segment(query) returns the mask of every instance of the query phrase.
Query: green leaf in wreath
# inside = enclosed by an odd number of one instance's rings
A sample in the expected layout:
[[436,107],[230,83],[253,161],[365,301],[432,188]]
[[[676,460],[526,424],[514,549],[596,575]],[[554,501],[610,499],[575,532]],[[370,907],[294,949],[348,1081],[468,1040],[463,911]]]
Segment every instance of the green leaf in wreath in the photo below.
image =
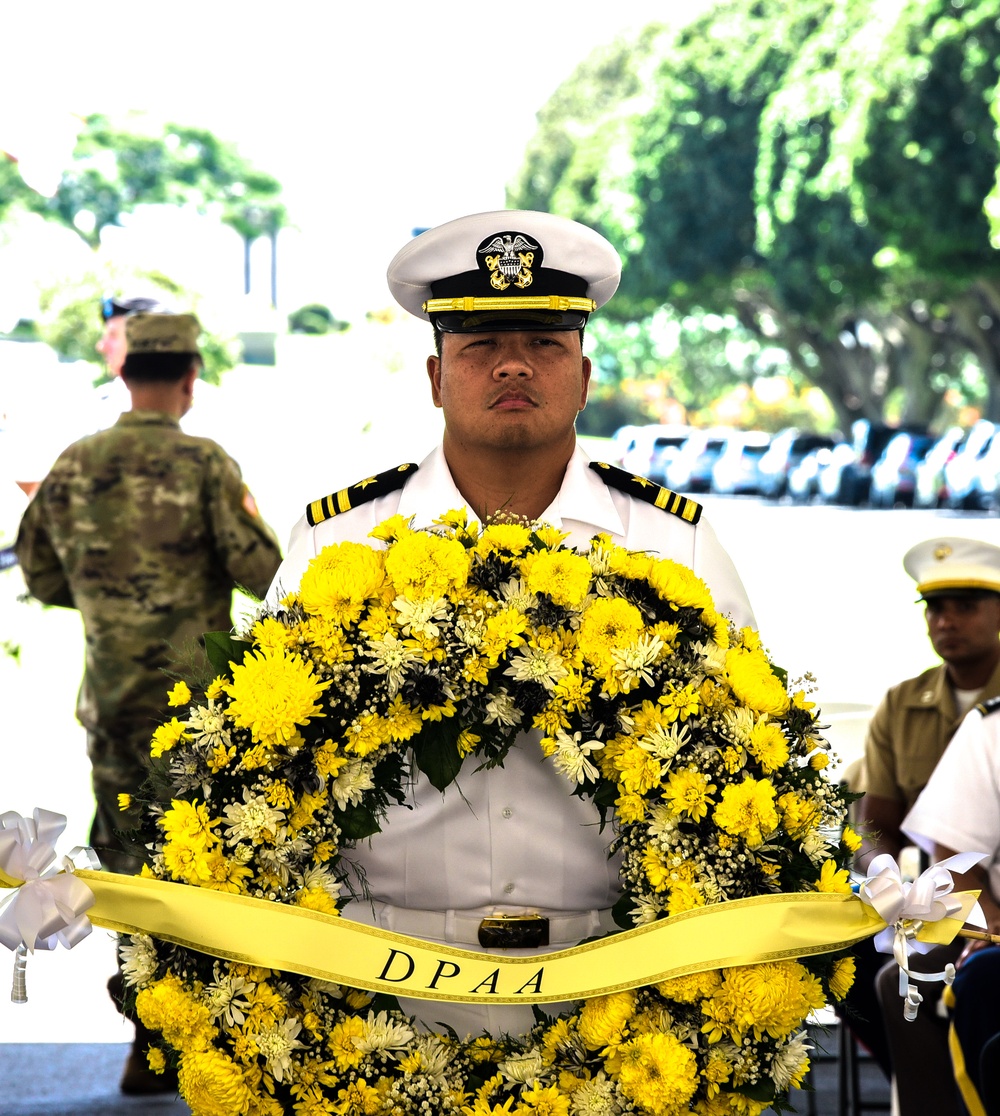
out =
[[218,674],[227,677],[232,677],[230,662],[241,664],[248,650],[254,647],[252,643],[235,637],[229,632],[218,631],[206,633],[204,637],[205,651],[211,665]]
[[436,789],[443,792],[455,779],[462,765],[462,757],[459,752],[458,740],[463,727],[453,718],[443,719],[431,728],[429,725],[425,728],[414,751],[418,768],[425,774]]
[[379,832],[381,828],[375,814],[370,810],[361,805],[353,805],[349,804],[337,814],[337,820],[344,838],[352,840],[361,840],[369,837]]

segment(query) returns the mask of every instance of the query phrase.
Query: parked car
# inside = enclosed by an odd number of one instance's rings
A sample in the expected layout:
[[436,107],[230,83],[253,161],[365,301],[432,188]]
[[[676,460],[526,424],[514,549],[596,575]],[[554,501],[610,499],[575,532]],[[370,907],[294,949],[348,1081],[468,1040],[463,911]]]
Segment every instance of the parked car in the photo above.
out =
[[944,467],[944,506],[954,509],[974,510],[977,502],[974,486],[974,479],[981,459],[989,452],[996,435],[997,427],[987,420],[980,420],[969,429],[968,433]]
[[781,498],[787,491],[789,474],[803,459],[806,455],[818,449],[831,448],[837,443],[833,436],[803,431],[796,428],[788,428],[774,436],[759,463],[760,485],[760,495],[774,499]]
[[995,433],[991,439],[988,449],[978,458],[963,505],[966,509],[995,512],[1000,511],[1000,435]]
[[723,451],[716,460],[711,470],[711,490],[721,494],[759,494],[761,489],[760,463],[769,446],[770,436],[762,431],[750,431],[740,434],[735,434],[728,439]]
[[808,503],[820,497],[820,478],[825,469],[831,466],[839,470],[843,460],[853,457],[852,448],[845,443],[836,443],[831,446],[821,446],[807,453],[800,461],[789,470],[786,488],[787,494],[794,503]]
[[635,428],[621,459],[621,467],[638,476],[647,477],[659,483],[664,483],[665,468],[671,454],[684,444],[691,432],[691,428],[682,424],[652,424]]
[[905,424],[895,427],[862,419],[852,424],[852,436],[849,444],[850,454],[840,451],[825,465],[819,477],[819,491],[821,499],[827,502],[857,506],[866,502],[869,497],[872,467],[892,438],[899,432],[922,434],[927,434],[927,425],[917,423]]
[[871,470],[869,501],[872,507],[891,508],[897,505],[912,507],[914,503],[915,468],[936,442],[932,435],[901,432],[892,437]]
[[913,507],[925,509],[935,509],[944,506],[946,490],[945,467],[966,435],[966,431],[958,426],[953,426],[940,436],[914,468],[914,492]]
[[607,460],[614,465],[621,466],[625,455],[634,443],[636,433],[641,427],[634,425],[625,425],[617,429],[612,436],[610,445],[607,450]]
[[672,490],[685,492],[708,492],[711,487],[712,468],[735,432],[729,428],[717,428],[710,430],[694,430],[666,467],[666,485]]

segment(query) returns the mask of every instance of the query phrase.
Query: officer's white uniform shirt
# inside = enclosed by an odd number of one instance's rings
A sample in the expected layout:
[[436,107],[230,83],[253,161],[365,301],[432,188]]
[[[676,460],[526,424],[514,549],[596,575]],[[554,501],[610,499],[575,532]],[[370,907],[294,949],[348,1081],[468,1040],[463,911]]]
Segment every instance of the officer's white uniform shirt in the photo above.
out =
[[939,760],[930,779],[902,823],[902,831],[920,847],[932,855],[934,843],[959,852],[981,852],[988,857],[981,864],[988,872],[990,890],[994,896],[1000,896],[1000,709],[985,715],[974,708],[964,719]]
[[[454,785],[443,796],[418,772],[405,807],[391,806],[382,832],[345,856],[362,868],[373,902],[361,899],[348,905],[343,915],[396,931],[478,950],[473,938],[451,936],[456,912],[463,912],[471,924],[493,912],[556,914],[590,912],[575,940],[600,935],[611,926],[606,913],[620,895],[617,858],[609,860],[610,827],[601,832],[594,804],[571,795],[567,782],[540,753],[537,731],[523,734],[501,768],[477,772],[468,762]],[[753,615],[732,561],[704,520],[697,526],[605,485],[579,447],[568,465],[561,489],[541,519],[569,533],[569,543],[585,549],[594,535],[603,532],[630,549],[651,551],[689,566],[710,585],[719,612],[730,613],[739,625],[753,625]],[[414,527],[429,527],[447,511],[466,506],[450,474],[441,446],[409,478],[404,487],[311,527],[303,520],[293,530],[287,555],[267,596],[272,605],[297,586],[308,563],[324,546],[343,541],[367,542],[370,529],[393,514],[412,517]],[[480,1031],[523,1033],[534,1024],[530,1007],[480,1008],[472,1005],[400,1000],[404,1010],[433,1025],[444,1021],[461,1034]],[[409,912],[450,912],[436,921]],[[565,948],[574,942],[552,941],[549,948]],[[553,1015],[571,1005],[546,1005]]]

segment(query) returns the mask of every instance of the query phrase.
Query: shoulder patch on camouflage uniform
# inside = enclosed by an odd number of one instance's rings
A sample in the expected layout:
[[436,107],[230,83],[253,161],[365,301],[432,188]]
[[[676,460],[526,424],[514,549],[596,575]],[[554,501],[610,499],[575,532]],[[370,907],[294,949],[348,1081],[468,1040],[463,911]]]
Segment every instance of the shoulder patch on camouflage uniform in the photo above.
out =
[[630,473],[604,462],[592,461],[590,466],[608,486],[621,490],[634,497],[649,503],[692,524],[697,524],[703,508],[698,502],[660,486],[650,480]]
[[306,510],[306,517],[309,524],[315,526],[332,517],[401,488],[410,474],[419,468],[415,463],[406,463],[365,479],[344,489],[309,503]]
[[976,704],[976,708],[984,717],[999,710],[1000,710],[1000,697],[995,697],[984,702]]

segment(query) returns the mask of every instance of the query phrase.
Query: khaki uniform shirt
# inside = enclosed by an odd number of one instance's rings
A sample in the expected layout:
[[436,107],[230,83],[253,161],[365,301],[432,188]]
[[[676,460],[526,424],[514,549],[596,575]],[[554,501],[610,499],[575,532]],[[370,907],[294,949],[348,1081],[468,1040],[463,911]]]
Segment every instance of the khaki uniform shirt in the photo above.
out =
[[164,667],[190,679],[189,663],[205,631],[231,629],[232,590],[238,585],[262,596],[281,561],[275,534],[260,516],[235,463],[215,441],[183,434],[175,418],[149,410],[123,413],[112,428],[81,439],[62,452],[23,515],[15,547],[29,591],[42,602],[80,609],[86,633],[85,672],[78,703],[78,717],[87,729],[109,740],[134,734],[138,722],[146,735],[166,717],[166,693],[172,684]]
[[[865,748],[865,791],[873,795],[902,803],[905,810],[909,810],[928,781],[947,745],[961,722],[947,678],[945,665],[941,664],[890,689],[874,713],[868,729]],[[1000,695],[1000,665],[980,693],[979,702]]]

